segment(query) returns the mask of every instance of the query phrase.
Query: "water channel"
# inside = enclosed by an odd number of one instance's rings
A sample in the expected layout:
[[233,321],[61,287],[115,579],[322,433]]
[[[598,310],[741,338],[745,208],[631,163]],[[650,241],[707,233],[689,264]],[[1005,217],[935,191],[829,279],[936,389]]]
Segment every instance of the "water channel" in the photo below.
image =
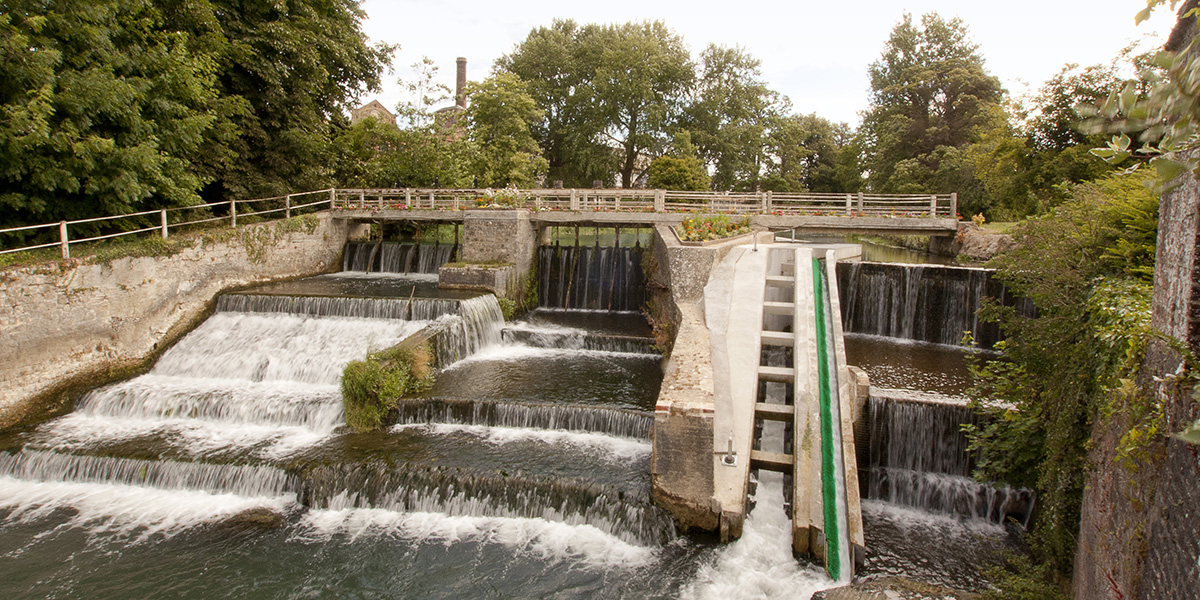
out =
[[[639,292],[612,285],[605,272],[638,284],[634,248],[542,249],[544,307],[506,325],[492,296],[439,290],[431,271],[450,257],[446,248],[349,247],[345,272],[265,286],[218,298],[216,313],[166,352],[149,373],[84,394],[69,415],[0,436],[0,575],[6,598],[198,598],[215,596],[245,598],[377,597],[382,598],[803,598],[833,585],[817,566],[792,558],[781,481],[763,472],[742,539],[730,545],[680,534],[649,499],[650,425],[663,371],[644,318],[627,309]],[[1010,544],[1033,499],[973,484],[956,426],[967,378],[963,348],[853,333],[846,338],[849,362],[865,368],[873,380],[869,453],[860,463],[868,557],[859,577],[898,575],[968,590],[982,585],[977,567]],[[379,432],[353,433],[344,428],[338,378],[346,363],[393,344],[436,320],[457,332],[456,358],[427,393],[398,410],[397,424]],[[570,299],[571,280],[589,291]],[[916,426],[928,436],[905,435]]]

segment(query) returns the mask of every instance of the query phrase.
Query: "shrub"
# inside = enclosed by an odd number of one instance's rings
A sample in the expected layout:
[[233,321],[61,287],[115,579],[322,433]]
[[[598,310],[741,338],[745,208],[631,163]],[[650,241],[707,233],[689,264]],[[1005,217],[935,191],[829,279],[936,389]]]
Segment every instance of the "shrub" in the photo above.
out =
[[702,216],[685,219],[677,229],[680,238],[684,241],[706,241],[727,238],[751,232],[749,217],[735,223],[728,216],[720,215],[715,216]]
[[356,431],[369,431],[380,427],[388,413],[400,399],[427,389],[433,382],[432,354],[427,343],[413,347],[399,346],[369,355],[366,360],[350,362],[344,370],[341,385],[347,425]]

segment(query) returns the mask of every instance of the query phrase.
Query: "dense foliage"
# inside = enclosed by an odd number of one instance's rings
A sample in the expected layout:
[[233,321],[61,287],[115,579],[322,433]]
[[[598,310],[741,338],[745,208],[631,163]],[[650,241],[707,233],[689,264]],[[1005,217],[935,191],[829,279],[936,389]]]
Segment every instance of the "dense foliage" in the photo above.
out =
[[319,187],[331,180],[324,162],[334,126],[363,90],[378,87],[380,71],[389,62],[390,46],[368,44],[359,26],[364,15],[353,0],[288,0],[270,3],[247,3],[230,0],[100,0],[93,2],[3,0],[0,11],[0,45],[3,49],[0,76],[0,221],[13,225],[125,213],[232,198],[246,198]]
[[1036,305],[1036,317],[1010,307],[990,306],[984,315],[999,321],[1007,339],[999,345],[1004,358],[977,366],[975,394],[980,408],[991,416],[985,424],[970,430],[973,446],[979,451],[978,476],[985,480],[1001,480],[1036,489],[1040,508],[1034,530],[1036,558],[1060,572],[1069,569],[1073,557],[1084,479],[1087,472],[1087,442],[1102,407],[1108,407],[1122,398],[1123,381],[1133,378],[1149,335],[1150,280],[1154,264],[1159,195],[1138,176],[1113,175],[1073,188],[1070,199],[1046,215],[1023,222],[1013,232],[1019,246],[990,261],[1006,288]]

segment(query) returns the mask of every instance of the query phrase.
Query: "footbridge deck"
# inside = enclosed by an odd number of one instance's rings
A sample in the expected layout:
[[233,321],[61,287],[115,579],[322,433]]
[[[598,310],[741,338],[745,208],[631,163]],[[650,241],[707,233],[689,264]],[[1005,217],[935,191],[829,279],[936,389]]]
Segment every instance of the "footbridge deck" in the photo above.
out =
[[775,230],[796,229],[813,233],[890,233],[900,235],[955,235],[958,223],[956,194],[906,195],[805,193],[801,194],[686,192],[662,190],[554,189],[519,190],[427,189],[338,189],[330,191],[330,205],[336,217],[353,220],[459,222],[488,210],[521,209],[529,210],[531,220],[541,225],[644,226],[661,223],[674,224],[696,214],[721,214],[750,218],[753,224]]

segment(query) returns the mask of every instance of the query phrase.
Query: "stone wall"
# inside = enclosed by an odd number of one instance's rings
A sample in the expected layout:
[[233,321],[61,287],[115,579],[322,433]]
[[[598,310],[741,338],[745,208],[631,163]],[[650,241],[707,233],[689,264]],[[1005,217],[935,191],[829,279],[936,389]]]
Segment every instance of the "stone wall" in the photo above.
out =
[[204,318],[214,299],[222,290],[268,280],[306,276],[340,269],[340,255],[352,226],[324,215],[310,215],[283,221],[248,226],[197,237],[192,245],[172,256],[117,259],[103,264],[84,259],[0,270],[0,429],[70,406],[74,392],[137,369]]
[[[1123,600],[1200,598],[1200,461],[1196,447],[1170,437],[1149,446],[1146,459],[1130,469],[1114,461],[1121,436],[1128,425],[1119,418],[1097,424],[1091,457],[1095,470],[1089,476],[1083,500],[1079,546],[1075,563],[1073,591],[1076,598]],[[1152,324],[1157,330],[1188,345],[1193,353],[1200,350],[1200,207],[1200,183],[1188,176],[1182,186],[1164,194],[1161,205],[1154,282]],[[1173,380],[1183,361],[1166,343],[1154,342],[1148,351],[1140,381],[1142,393],[1153,396],[1164,405],[1166,432],[1178,431],[1197,417],[1196,403],[1191,398],[1192,391]]]
[[[703,307],[704,288],[714,268],[733,247],[751,242],[753,238],[744,236],[722,244],[699,247],[681,245],[669,225],[657,225],[653,248],[657,272],[649,275],[652,291],[656,289],[663,314],[651,316],[669,320],[675,333],[672,350],[667,360],[655,412],[651,469],[652,497],[656,504],[668,511],[682,530],[715,532],[719,525],[719,505],[715,503],[712,460],[713,442],[714,387],[711,345]],[[760,243],[769,243],[774,236],[769,232],[758,232]]]

